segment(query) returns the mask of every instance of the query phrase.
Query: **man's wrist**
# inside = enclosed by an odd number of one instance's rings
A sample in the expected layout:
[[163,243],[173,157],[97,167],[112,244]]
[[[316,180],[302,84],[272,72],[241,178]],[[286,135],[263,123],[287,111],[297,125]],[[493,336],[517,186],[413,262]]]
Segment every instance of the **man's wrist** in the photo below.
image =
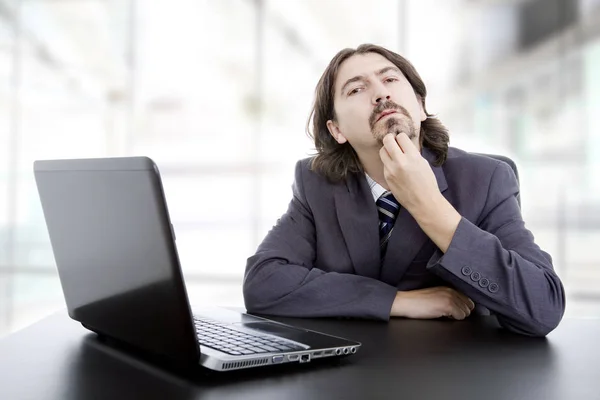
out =
[[409,210],[411,214],[419,224],[429,224],[433,221],[439,220],[439,216],[443,213],[443,211],[448,203],[441,193],[438,192],[433,196],[426,200],[421,202],[417,207],[415,207],[411,210]]
[[404,302],[405,292],[398,291],[393,302],[390,314],[391,317],[403,317],[405,316],[404,307]]

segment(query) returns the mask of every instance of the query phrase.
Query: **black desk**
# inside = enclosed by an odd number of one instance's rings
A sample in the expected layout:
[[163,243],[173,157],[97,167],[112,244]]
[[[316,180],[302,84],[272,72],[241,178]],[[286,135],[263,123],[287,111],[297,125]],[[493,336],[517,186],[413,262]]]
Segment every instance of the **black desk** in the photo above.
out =
[[61,312],[17,333],[0,340],[0,400],[29,399],[67,400],[74,399],[279,399],[374,399],[383,398],[406,399],[528,399],[561,400],[600,399],[600,320],[564,320],[559,328],[545,339],[535,339],[513,335],[500,330],[493,316],[464,321],[429,321],[393,320],[389,324],[364,321],[308,320],[279,319],[283,321],[362,341],[364,347],[354,356],[335,362],[312,363],[279,369],[267,368],[225,373],[208,372],[201,369],[184,374],[151,364],[139,357],[122,353],[107,345]]

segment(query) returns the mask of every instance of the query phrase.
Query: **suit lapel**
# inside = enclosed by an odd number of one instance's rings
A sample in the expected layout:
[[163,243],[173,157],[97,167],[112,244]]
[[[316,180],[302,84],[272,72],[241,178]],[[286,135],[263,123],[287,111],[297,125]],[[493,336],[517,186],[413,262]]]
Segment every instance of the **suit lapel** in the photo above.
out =
[[378,215],[375,203],[363,173],[348,177],[346,185],[337,185],[335,196],[336,213],[346,245],[356,273],[363,276],[378,278],[381,264],[379,246]]
[[[402,277],[413,260],[425,243],[429,239],[412,216],[406,209],[402,207],[396,219],[393,232],[389,240],[379,279],[393,286],[397,286]],[[427,149],[423,147],[422,156],[428,160],[436,178],[441,193],[445,192],[448,186],[442,167],[433,166],[432,163],[436,157]]]

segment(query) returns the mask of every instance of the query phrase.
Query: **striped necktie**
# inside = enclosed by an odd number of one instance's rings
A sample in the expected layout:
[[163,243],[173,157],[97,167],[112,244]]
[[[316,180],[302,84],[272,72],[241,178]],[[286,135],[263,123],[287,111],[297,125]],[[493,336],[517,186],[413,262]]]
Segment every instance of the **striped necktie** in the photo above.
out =
[[382,255],[384,254],[388,240],[391,235],[396,217],[400,208],[398,201],[394,197],[391,191],[387,191],[379,197],[379,198],[376,202],[379,218],[380,248]]

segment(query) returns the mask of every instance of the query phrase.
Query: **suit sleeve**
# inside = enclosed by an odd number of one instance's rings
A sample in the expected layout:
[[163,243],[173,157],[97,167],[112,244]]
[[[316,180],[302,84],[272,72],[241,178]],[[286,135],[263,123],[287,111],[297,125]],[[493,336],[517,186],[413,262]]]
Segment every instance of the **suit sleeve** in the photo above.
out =
[[516,197],[519,192],[518,183],[513,172],[507,164],[499,162],[492,176],[485,204],[478,227],[463,217],[458,226],[447,252],[436,251],[428,264],[429,269],[452,284],[476,303],[482,305],[495,313],[501,325],[511,331],[532,336],[545,336],[556,327],[562,318],[565,308],[565,297],[563,285],[554,271],[550,255],[540,249],[534,241],[533,235],[525,226]]
[[258,248],[256,253],[247,260],[243,289],[245,305],[249,312],[282,316],[305,317],[341,317],[388,320],[397,289],[380,281],[359,275],[328,272],[314,267],[316,255],[316,231],[313,216],[306,200],[303,186],[302,161],[296,165],[295,181],[293,187],[293,197],[286,212],[269,232]]

